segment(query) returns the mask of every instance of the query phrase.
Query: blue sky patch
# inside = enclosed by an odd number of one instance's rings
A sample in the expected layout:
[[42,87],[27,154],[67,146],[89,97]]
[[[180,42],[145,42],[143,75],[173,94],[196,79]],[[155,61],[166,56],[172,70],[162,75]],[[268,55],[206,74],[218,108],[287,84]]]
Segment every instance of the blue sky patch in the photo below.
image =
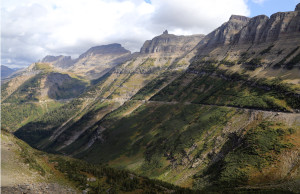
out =
[[251,12],[250,15],[252,17],[259,15],[265,15],[269,16],[277,12],[283,12],[290,11],[294,11],[295,7],[299,2],[300,4],[300,0],[266,0],[262,3],[254,3],[253,0],[249,0],[248,3],[247,3]]
[[145,2],[151,4],[151,0],[144,0]]

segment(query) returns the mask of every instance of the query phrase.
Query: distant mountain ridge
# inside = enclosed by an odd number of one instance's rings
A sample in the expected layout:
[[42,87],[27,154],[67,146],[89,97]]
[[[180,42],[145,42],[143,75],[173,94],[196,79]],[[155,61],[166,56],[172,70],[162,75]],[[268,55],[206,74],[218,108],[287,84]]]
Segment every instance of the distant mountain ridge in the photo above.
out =
[[99,77],[103,75],[109,71],[116,66],[144,54],[155,54],[172,56],[176,55],[180,56],[187,52],[191,51],[196,44],[205,36],[203,35],[179,36],[166,33],[156,37],[152,40],[146,41],[141,49],[140,53],[135,53],[131,54],[131,52],[123,47],[117,43],[93,47],[84,53],[80,55],[77,59],[73,59],[69,56],[47,56],[40,61],[43,63],[51,63],[56,67],[63,71],[71,71],[85,77],[89,79],[94,79]]
[[79,58],[82,58],[93,55],[104,55],[108,54],[117,55],[128,54],[132,53],[130,51],[125,49],[125,48],[121,46],[121,44],[114,43],[114,44],[105,45],[93,47],[91,48],[87,51],[79,56]]
[[1,65],[1,79],[4,79],[8,77],[21,68],[10,68],[4,65]]

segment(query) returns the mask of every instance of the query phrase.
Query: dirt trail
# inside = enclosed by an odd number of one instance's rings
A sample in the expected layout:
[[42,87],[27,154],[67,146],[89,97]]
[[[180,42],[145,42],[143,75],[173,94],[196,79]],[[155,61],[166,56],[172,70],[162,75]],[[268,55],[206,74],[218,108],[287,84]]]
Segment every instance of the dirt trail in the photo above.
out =
[[39,179],[43,180],[43,176],[42,178],[38,173],[35,173],[29,169],[29,166],[24,163],[22,158],[20,156],[20,152],[21,148],[12,141],[9,137],[2,134],[1,135],[1,186],[10,186],[27,183],[29,184],[38,181]]

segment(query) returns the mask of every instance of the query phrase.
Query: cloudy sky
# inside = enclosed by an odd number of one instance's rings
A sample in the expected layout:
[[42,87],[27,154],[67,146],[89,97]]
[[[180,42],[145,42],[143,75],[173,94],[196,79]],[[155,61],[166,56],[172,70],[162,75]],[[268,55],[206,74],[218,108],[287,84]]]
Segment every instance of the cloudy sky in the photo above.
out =
[[180,35],[197,34],[207,34],[229,19],[231,14],[250,16],[261,14],[269,15],[275,12],[294,10],[295,6],[300,0],[20,0],[1,0],[1,64],[11,67],[24,67],[42,58],[47,55],[71,55],[73,58],[84,52],[91,47],[104,44],[116,43],[120,43],[126,48],[132,51],[139,51],[144,41],[162,33],[166,28],[171,33]]

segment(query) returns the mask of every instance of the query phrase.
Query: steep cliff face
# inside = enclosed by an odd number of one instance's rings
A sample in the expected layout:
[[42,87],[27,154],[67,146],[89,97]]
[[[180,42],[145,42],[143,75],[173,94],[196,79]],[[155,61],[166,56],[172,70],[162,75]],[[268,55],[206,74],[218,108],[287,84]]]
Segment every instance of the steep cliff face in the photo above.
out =
[[207,41],[207,46],[225,45],[231,43],[233,39],[235,34],[241,30],[248,22],[251,19],[243,16],[239,16],[233,15],[229,20],[229,21],[224,24],[216,30],[210,34],[208,35],[209,39],[208,43]]
[[198,47],[202,48],[213,47],[220,45],[226,45],[232,42],[235,35],[245,26],[246,26],[250,19],[250,18],[244,16],[232,15],[229,20],[229,21],[225,23],[221,26],[203,38],[203,40],[199,42]]
[[273,42],[278,40],[287,38],[290,39],[299,37],[300,25],[300,19],[299,4],[294,11],[288,12],[281,12],[273,14],[270,18],[264,15],[257,16],[252,18],[241,16],[232,15],[228,22],[225,23],[221,26],[206,36],[198,45],[198,47],[203,48],[220,46],[224,45],[249,44],[259,44],[269,42]]
[[294,38],[294,35],[295,36],[299,37],[300,27],[300,13],[299,11],[296,11],[292,12],[282,12],[274,14],[271,16],[265,29],[263,34],[262,35],[260,42],[266,41],[274,41],[283,38]]
[[238,43],[254,43],[258,44],[259,43],[270,42],[278,40],[284,38],[292,38],[295,36],[299,37],[300,25],[300,14],[298,10],[293,12],[282,12],[274,14],[269,18],[263,15],[252,18],[249,22],[237,35],[238,39]]
[[261,36],[269,19],[268,17],[264,15],[259,15],[261,16],[257,16],[250,19],[246,26],[244,26],[241,30],[236,36],[234,42],[240,44],[249,44],[257,42],[259,42]]
[[168,31],[166,31],[161,35],[156,37],[151,40],[147,40],[142,47],[140,51],[141,54],[149,54],[153,53],[168,54],[182,54],[189,51],[193,49],[193,47],[205,36],[203,35],[180,36],[177,36],[172,34],[168,34]]
[[[230,72],[246,73],[250,77],[264,78],[267,74],[270,77],[279,77],[289,83],[296,84],[300,81],[299,75],[300,57],[300,19],[299,4],[294,11],[274,13],[270,18],[266,16],[262,15],[251,18],[232,16],[230,20],[205,37],[196,47],[197,53],[194,59],[200,61],[204,61],[213,62],[221,68]],[[191,68],[196,69],[203,66],[199,65],[192,65]]]

